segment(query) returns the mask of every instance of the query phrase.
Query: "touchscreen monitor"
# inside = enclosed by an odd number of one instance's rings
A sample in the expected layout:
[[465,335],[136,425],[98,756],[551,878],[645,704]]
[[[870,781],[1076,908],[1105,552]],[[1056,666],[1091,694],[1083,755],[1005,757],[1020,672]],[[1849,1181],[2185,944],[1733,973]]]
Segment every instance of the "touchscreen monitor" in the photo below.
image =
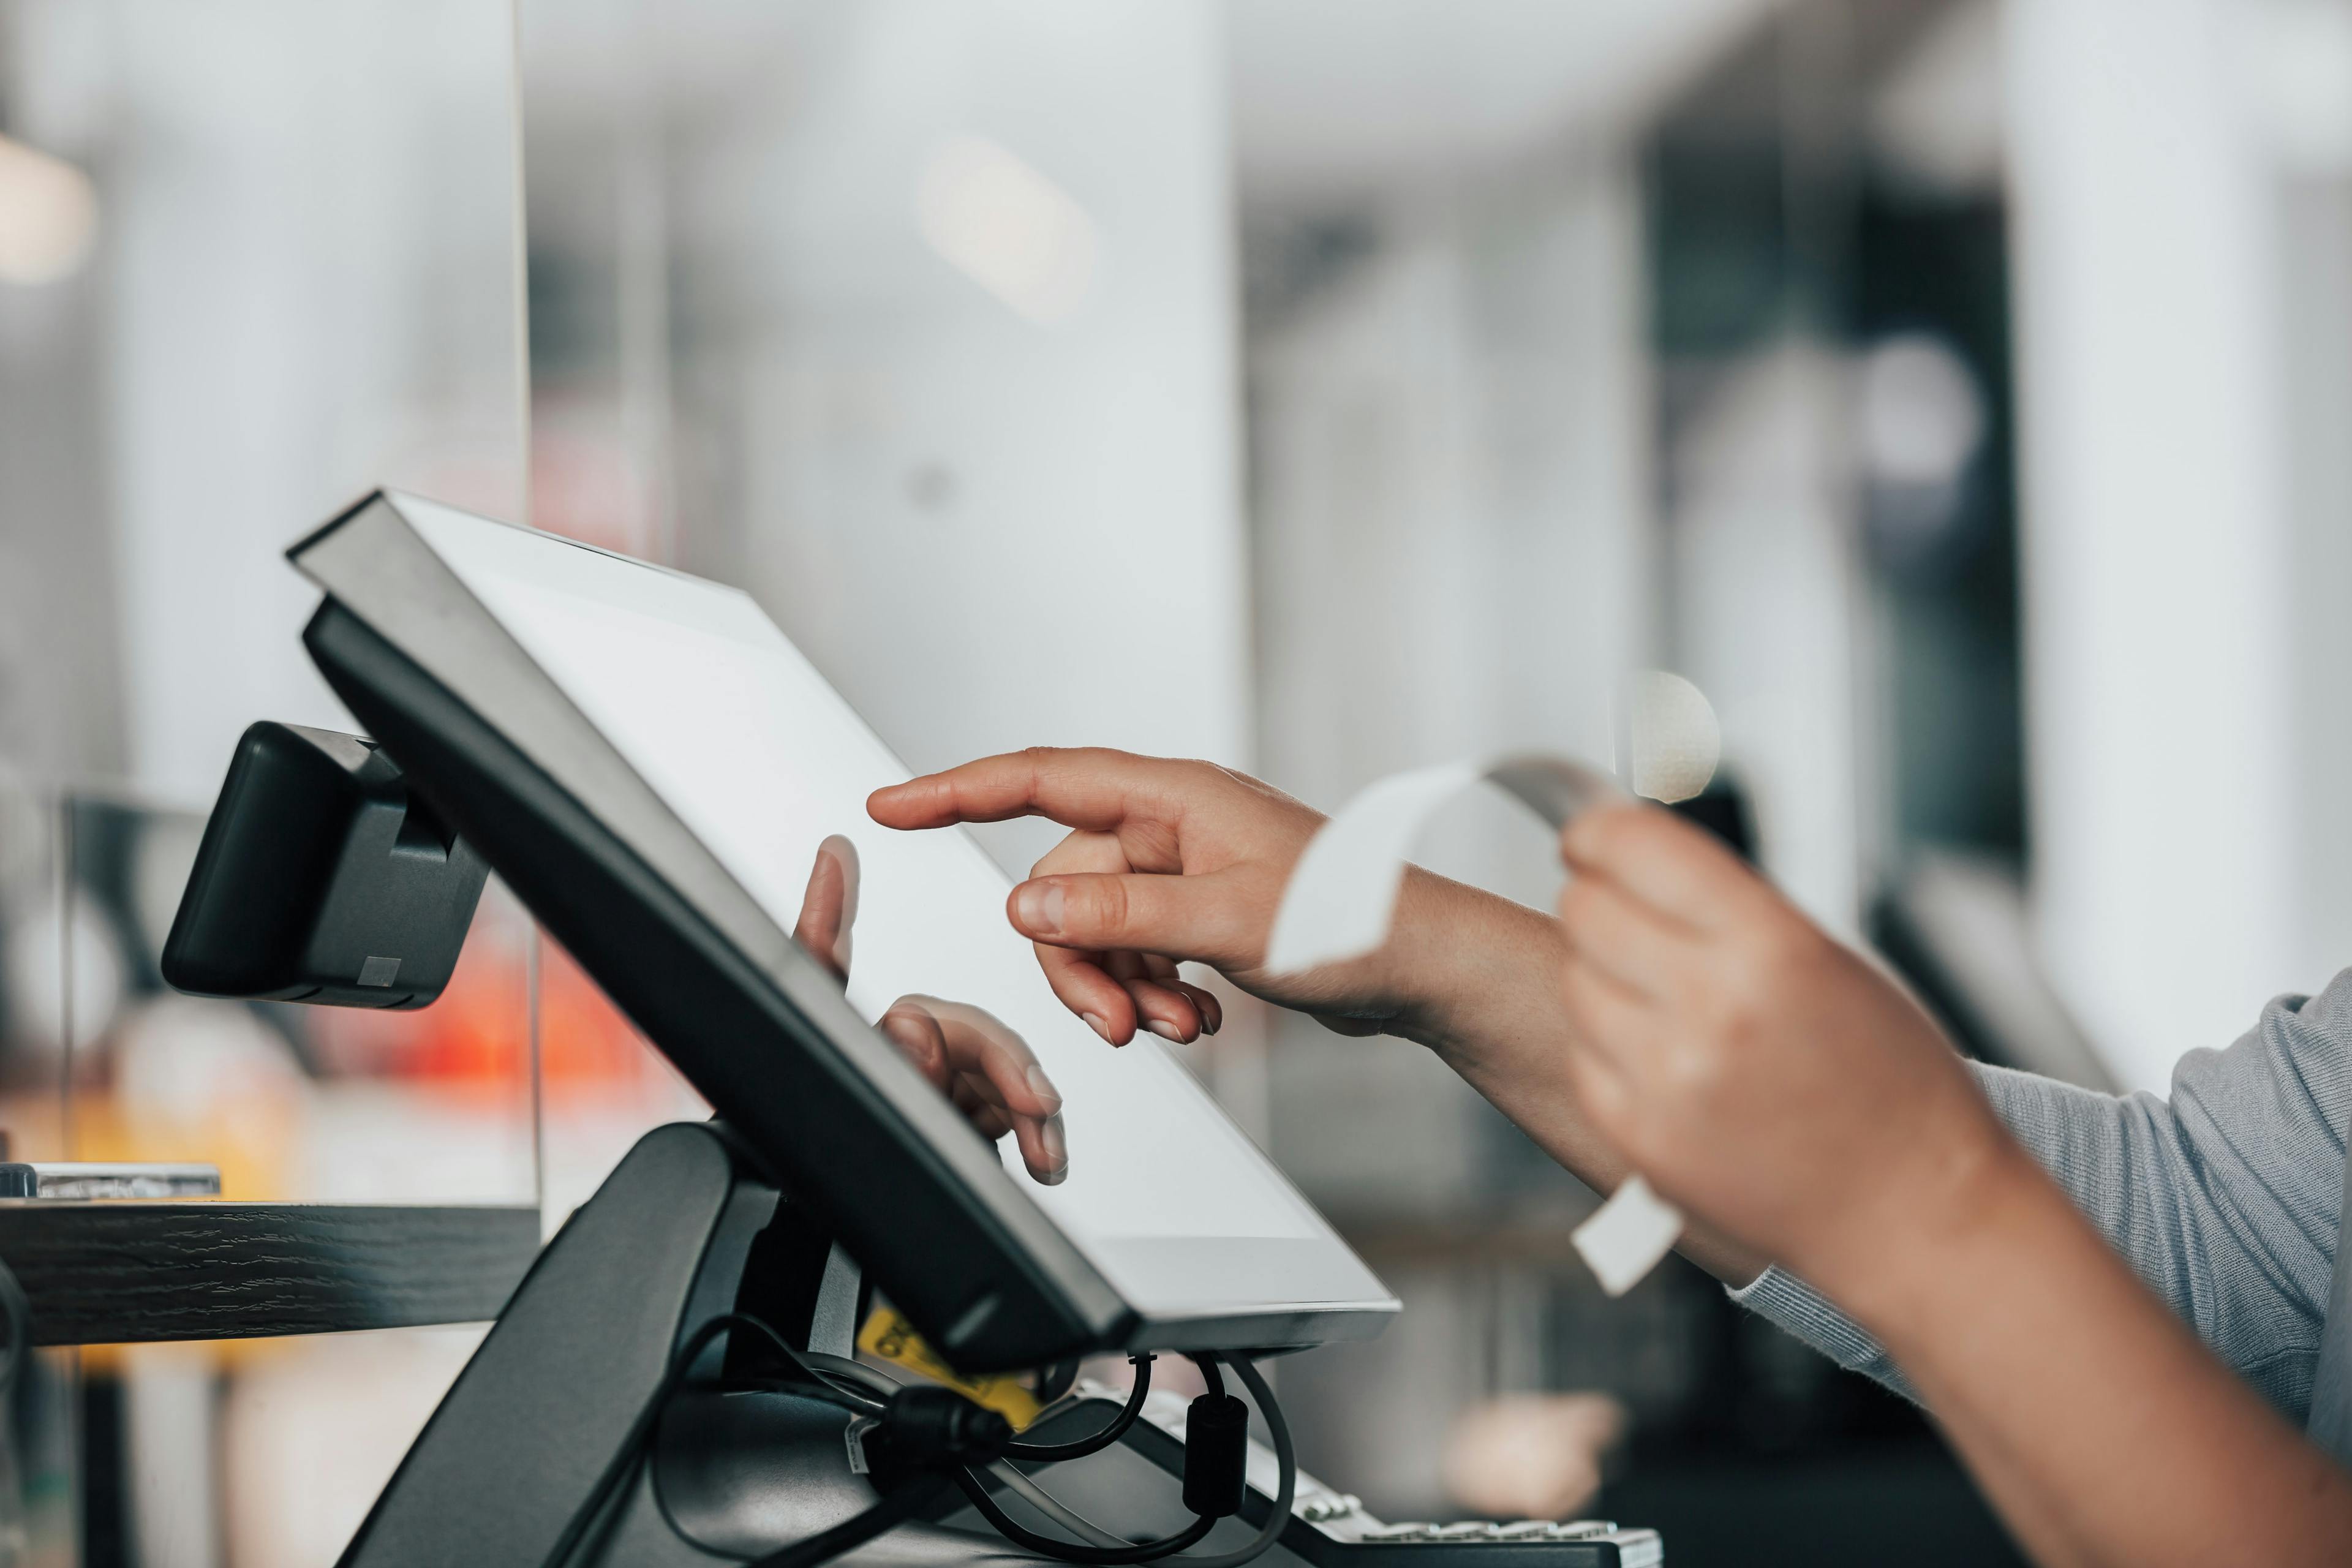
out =
[[[637,1020],[733,1123],[798,1149],[811,1118],[840,1112],[824,1095],[799,1106],[742,1106],[761,1090],[749,1055],[803,1054],[832,1072],[875,1122],[819,1179],[853,1189],[878,1168],[935,1165],[1033,1269],[1117,1300],[1119,1310],[1092,1312],[1105,1337],[1137,1342],[1299,1342],[1372,1332],[1395,1304],[1373,1276],[1156,1037],[1112,1049],[1055,999],[1003,909],[1011,880],[961,829],[899,834],[871,822],[865,799],[908,773],[751,599],[737,590],[406,496],[381,496],[295,548],[293,558],[392,658],[404,659],[641,859],[782,994],[789,1020],[774,1037],[684,1042],[653,1017]],[[1024,1037],[1063,1096],[1067,1174],[1050,1186],[1029,1175],[1008,1137],[975,1163],[977,1137],[869,1026],[894,999],[911,993],[982,1007]],[[789,942],[818,845],[830,834],[853,841],[862,868],[845,1009],[819,994],[828,982]],[[629,955],[586,952],[541,900],[533,907],[625,1007],[648,991],[646,977],[612,974]],[[368,722],[383,698],[329,648],[320,664]],[[530,869],[501,864],[501,829],[486,819],[468,834],[529,900]],[[434,795],[436,762],[379,725],[378,737]],[[854,1228],[877,1224],[845,1190],[831,1205]],[[988,1269],[959,1250],[933,1266]],[[680,973],[674,985],[712,984]]]

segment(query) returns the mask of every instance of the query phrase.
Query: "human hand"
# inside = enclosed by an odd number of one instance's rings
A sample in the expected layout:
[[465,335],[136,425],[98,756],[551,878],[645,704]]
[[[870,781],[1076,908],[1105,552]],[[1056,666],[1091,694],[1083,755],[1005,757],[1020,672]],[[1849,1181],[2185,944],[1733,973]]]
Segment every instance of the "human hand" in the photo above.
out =
[[1704,831],[1653,807],[1621,805],[1580,816],[1562,834],[1563,858],[1572,876],[1559,902],[1568,949],[1560,986],[1573,1028],[1568,1050],[1570,1082],[1592,1123],[1661,1191],[1738,1239],[1793,1268],[1832,1294],[1864,1291],[1898,1241],[1962,1219],[1986,1177],[2021,1158],[1934,1023],[1895,984],[1825,933]]
[[1049,984],[1065,1004],[1115,1046],[1126,1043],[1139,1026],[1178,1042],[1217,1031],[1223,1009],[1212,993],[1178,978],[1179,962],[1203,962],[1258,997],[1317,1015],[1346,1033],[1370,1033],[1396,1005],[1392,975],[1379,957],[1301,976],[1270,976],[1261,968],[1272,920],[1291,868],[1323,819],[1321,815],[1255,779],[1207,763],[1149,758],[1114,751],[1037,749],[976,761],[875,793],[867,807],[877,822],[904,830],[1040,815],[1074,829],[1010,895],[1007,910],[1013,925],[1032,939]]
[[[1045,1184],[1057,1184],[1067,1177],[1068,1155],[1061,1118],[1061,1098],[1022,1037],[980,1008],[926,996],[909,995],[897,1000],[877,1023],[879,1029],[962,1112],[983,1138],[993,1143],[1011,1131],[1031,1175]],[[839,981],[847,981],[859,880],[856,849],[845,837],[826,838],[817,851],[793,938]]]

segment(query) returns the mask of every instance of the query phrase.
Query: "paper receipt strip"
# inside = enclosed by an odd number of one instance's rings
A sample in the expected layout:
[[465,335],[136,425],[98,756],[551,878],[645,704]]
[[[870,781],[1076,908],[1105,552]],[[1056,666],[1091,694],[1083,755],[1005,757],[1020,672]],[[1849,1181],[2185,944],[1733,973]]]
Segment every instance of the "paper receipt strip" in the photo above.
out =
[[[1392,921],[1408,859],[1425,825],[1448,800],[1482,781],[1516,798],[1559,830],[1591,806],[1627,796],[1607,774],[1566,758],[1544,754],[1517,754],[1484,762],[1457,762],[1391,775],[1368,786],[1330,819],[1310,842],[1290,878],[1274,921],[1265,963],[1271,973],[1292,973],[1370,954],[1383,944]],[[1684,1226],[1681,1214],[1633,1173],[1572,1235],[1572,1242],[1608,1294],[1621,1295],[1645,1276],[1673,1247]]]

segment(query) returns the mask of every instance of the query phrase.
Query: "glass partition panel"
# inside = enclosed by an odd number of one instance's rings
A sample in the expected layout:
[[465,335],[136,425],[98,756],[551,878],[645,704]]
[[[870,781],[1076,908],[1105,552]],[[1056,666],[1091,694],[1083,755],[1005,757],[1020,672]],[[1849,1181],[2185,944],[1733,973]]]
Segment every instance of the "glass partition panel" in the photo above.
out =
[[[0,0],[0,549],[26,569],[5,573],[13,636],[0,648],[0,755],[46,787],[54,843],[46,891],[19,900],[17,947],[47,942],[64,976],[63,1017],[18,1023],[59,1058],[49,1079],[11,1071],[2,1128],[52,1157],[214,1160],[232,1197],[534,1202],[527,927],[510,899],[492,893],[448,1000],[420,1014],[368,1017],[194,1001],[163,989],[155,964],[203,820],[239,732],[258,718],[353,728],[303,656],[298,636],[315,595],[281,561],[284,545],[371,488],[389,482],[520,518],[525,492],[511,14],[502,0],[347,0],[314,6],[265,0]],[[74,1093],[46,1120],[22,1096],[33,1082]]]
[[[394,484],[509,518],[526,515],[527,473],[514,18],[505,0],[0,0],[0,1125],[16,1159],[191,1161],[216,1165],[228,1199],[533,1206],[539,1199],[531,988],[535,935],[512,897],[491,884],[454,983],[433,1008],[388,1016],[191,999],[163,986],[156,963],[208,808],[240,731],[257,719],[355,729],[307,662],[298,638],[315,595],[281,561],[285,545],[376,485]],[[0,1563],[311,1563],[332,1559],[479,1331],[416,1330],[333,1338],[48,1352],[14,1394],[13,1446],[0,1456]]]

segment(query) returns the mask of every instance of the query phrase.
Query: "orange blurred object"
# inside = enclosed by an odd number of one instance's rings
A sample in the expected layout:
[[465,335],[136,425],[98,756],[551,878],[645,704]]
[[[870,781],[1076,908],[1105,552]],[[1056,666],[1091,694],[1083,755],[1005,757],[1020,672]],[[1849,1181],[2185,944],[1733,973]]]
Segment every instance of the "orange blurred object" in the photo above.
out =
[[670,1071],[666,1062],[577,963],[553,940],[542,938],[541,974],[541,1079],[552,1090],[564,1086],[635,1086],[651,1078],[667,1078]]
[[528,923],[509,900],[485,901],[443,996],[413,1014],[322,1010],[315,1026],[322,1062],[332,1072],[428,1081],[446,1086],[505,1087],[526,1079],[529,1072],[529,942],[540,942],[540,1024],[542,1082],[551,1089],[563,1087],[627,1092],[667,1070],[640,1035],[569,955]]

